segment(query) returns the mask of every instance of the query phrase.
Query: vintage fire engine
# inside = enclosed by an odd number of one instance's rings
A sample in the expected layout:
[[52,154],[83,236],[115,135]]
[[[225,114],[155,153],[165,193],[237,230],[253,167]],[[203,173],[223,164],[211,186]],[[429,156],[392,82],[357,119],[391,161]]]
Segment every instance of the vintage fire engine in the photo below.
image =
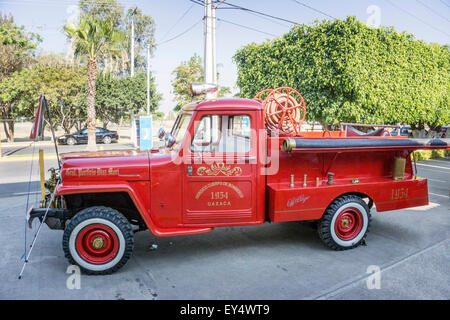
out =
[[[134,232],[148,229],[155,236],[168,237],[206,233],[217,227],[260,225],[266,222],[304,221],[315,222],[320,239],[330,248],[336,250],[350,249],[364,243],[371,223],[370,209],[374,206],[380,212],[428,204],[427,180],[417,176],[411,156],[412,151],[420,149],[449,149],[444,140],[415,140],[400,136],[392,137],[384,127],[367,134],[349,126],[336,131],[304,132],[299,130],[306,113],[306,107],[301,95],[289,87],[262,91],[253,99],[213,99],[188,104],[182,109],[169,134],[160,129],[159,135],[165,146],[151,151],[122,150],[91,152],[78,152],[63,154],[61,171],[54,170],[53,182],[58,181],[53,194],[46,199],[49,208],[34,208],[29,215],[29,223],[35,218],[43,219],[50,228],[63,230],[63,249],[70,263],[79,265],[87,274],[102,274],[114,272],[123,266],[133,253]],[[193,85],[190,90],[195,94],[203,94],[216,88],[208,85]]]

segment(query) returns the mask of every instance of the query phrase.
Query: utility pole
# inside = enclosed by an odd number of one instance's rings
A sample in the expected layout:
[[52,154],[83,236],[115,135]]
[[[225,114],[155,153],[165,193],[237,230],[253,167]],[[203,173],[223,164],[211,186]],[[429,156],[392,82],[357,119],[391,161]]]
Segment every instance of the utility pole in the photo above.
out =
[[134,41],[135,37],[134,32],[134,16],[136,12],[137,8],[136,6],[131,14],[131,73],[130,71],[131,77],[134,77]]
[[147,115],[150,115],[150,44],[147,44]]
[[131,33],[131,77],[134,77],[134,17],[132,18]]
[[[215,73],[215,27],[215,9],[212,4],[212,0],[205,0],[204,3],[204,65],[205,83],[212,83],[217,84]],[[206,95],[206,99],[213,99],[217,96],[216,92],[208,92]]]
[[[217,71],[216,52],[216,8],[217,6],[212,5],[212,44],[213,48],[212,51],[213,77],[213,83],[217,85],[218,85],[217,76]],[[214,92],[216,98],[217,96],[217,92],[218,91]]]

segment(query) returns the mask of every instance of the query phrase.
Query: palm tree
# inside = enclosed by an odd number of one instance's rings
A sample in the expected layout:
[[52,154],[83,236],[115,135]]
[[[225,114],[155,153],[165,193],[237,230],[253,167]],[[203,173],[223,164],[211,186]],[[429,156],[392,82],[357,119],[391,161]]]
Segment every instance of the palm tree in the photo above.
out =
[[96,141],[95,137],[96,123],[95,98],[96,92],[97,64],[97,60],[105,54],[115,55],[119,53],[119,49],[126,36],[115,27],[112,21],[106,20],[100,20],[90,15],[85,15],[80,18],[79,24],[70,23],[64,27],[66,34],[73,42],[75,49],[75,55],[78,56],[82,55],[88,57],[88,67],[86,91],[87,99],[87,108],[88,150],[96,150]]

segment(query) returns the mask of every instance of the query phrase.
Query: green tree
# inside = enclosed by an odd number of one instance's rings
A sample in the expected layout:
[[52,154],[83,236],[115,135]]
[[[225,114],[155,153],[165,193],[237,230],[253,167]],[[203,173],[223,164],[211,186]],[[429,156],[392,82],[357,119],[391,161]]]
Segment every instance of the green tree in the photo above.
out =
[[[203,98],[201,97],[193,97],[190,92],[190,85],[193,83],[200,83],[204,81],[204,70],[202,64],[202,60],[200,56],[195,54],[187,61],[183,61],[180,65],[176,67],[172,74],[174,77],[171,82],[173,88],[173,92],[175,96],[175,100],[177,103],[173,111],[178,111],[185,105],[195,100]],[[230,88],[223,86],[219,86],[218,94],[219,98],[231,93]]]
[[342,121],[349,122],[394,124],[399,122],[410,124],[414,127],[421,128],[425,125],[435,127],[448,123],[450,119],[448,103],[450,94],[450,54],[449,47],[417,41],[411,34],[397,32],[392,28],[371,28],[349,16],[346,20],[332,20],[317,22],[311,25],[296,25],[285,36],[260,44],[251,44],[237,51],[234,58],[238,68],[238,84],[241,96],[251,98],[260,90],[285,86],[293,87],[302,94],[307,105],[307,119],[321,122],[325,124],[336,124]]
[[74,42],[76,55],[84,55],[88,57],[88,66],[86,90],[87,112],[88,142],[88,149],[95,150],[96,146],[95,132],[96,124],[95,99],[96,89],[97,65],[97,59],[106,53],[116,54],[124,38],[124,34],[116,28],[113,21],[109,20],[100,20],[92,16],[86,15],[81,17],[79,23],[63,26],[68,37]]
[[113,26],[117,28],[121,25],[123,17],[123,6],[115,0],[80,0],[78,6],[81,12],[81,16],[91,16],[99,20],[108,20],[112,22]]
[[84,95],[84,91],[86,80],[86,68],[73,66],[69,67],[61,65],[53,66],[48,66],[40,64],[36,64],[31,68],[24,69],[11,75],[0,82],[0,98],[11,105],[11,113],[14,117],[34,115],[40,94],[44,93],[48,102],[53,121],[55,126],[61,126],[67,134],[80,118],[85,119],[85,108],[83,108],[81,102]]
[[[149,16],[144,14],[141,9],[137,7],[132,7],[134,8],[129,8],[124,18],[124,24],[125,33],[131,37],[131,28],[132,20],[134,21],[135,33],[135,68],[144,70],[146,66],[146,49],[148,45],[150,48],[150,54],[153,54],[155,47],[155,43],[154,34],[155,30],[154,26],[155,26],[153,19]],[[131,48],[131,38],[130,41],[127,41],[125,51],[126,53],[130,52]]]
[[154,50],[154,22],[151,16],[143,14],[142,10],[137,7],[131,7],[125,13],[122,5],[116,0],[80,0],[79,5],[81,12],[81,16],[92,16],[100,20],[109,20],[113,22],[114,26],[125,34],[125,38],[121,46],[119,55],[114,60],[110,53],[106,52],[98,61],[101,67],[107,72],[113,72],[117,75],[129,75],[131,60],[130,56],[131,40],[131,21],[134,20],[135,32],[135,69],[142,70],[146,65],[146,46],[150,45],[151,55]]
[[[32,62],[36,46],[39,42],[40,38],[37,34],[26,32],[23,26],[20,27],[15,24],[12,17],[4,15],[0,12],[0,84],[10,75],[17,71],[21,70]],[[14,88],[8,87],[13,85],[14,81],[9,81],[2,86],[11,89],[7,92],[0,92],[0,117],[3,121],[3,125],[6,137],[8,141],[14,141],[14,131],[15,119],[20,113],[18,108],[14,108],[9,98],[15,97],[13,92]]]
[[[105,128],[111,122],[120,123],[125,115],[133,114],[137,114],[141,112],[146,112],[147,94],[147,81],[145,72],[137,72],[133,78],[129,77],[116,77],[110,73],[100,73],[97,79],[96,107],[97,113]],[[159,103],[162,98],[161,94],[156,92],[154,77],[150,77],[150,109],[153,114],[158,108]]]

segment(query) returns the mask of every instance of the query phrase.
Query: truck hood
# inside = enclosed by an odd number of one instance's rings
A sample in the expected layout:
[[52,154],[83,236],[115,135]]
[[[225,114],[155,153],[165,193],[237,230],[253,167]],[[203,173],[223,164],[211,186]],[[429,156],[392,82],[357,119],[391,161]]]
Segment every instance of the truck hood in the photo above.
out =
[[149,168],[149,153],[145,151],[127,150],[111,150],[107,151],[83,152],[74,152],[61,154],[62,166],[61,178],[64,183],[72,181],[75,182],[92,181],[149,180],[150,175]]

